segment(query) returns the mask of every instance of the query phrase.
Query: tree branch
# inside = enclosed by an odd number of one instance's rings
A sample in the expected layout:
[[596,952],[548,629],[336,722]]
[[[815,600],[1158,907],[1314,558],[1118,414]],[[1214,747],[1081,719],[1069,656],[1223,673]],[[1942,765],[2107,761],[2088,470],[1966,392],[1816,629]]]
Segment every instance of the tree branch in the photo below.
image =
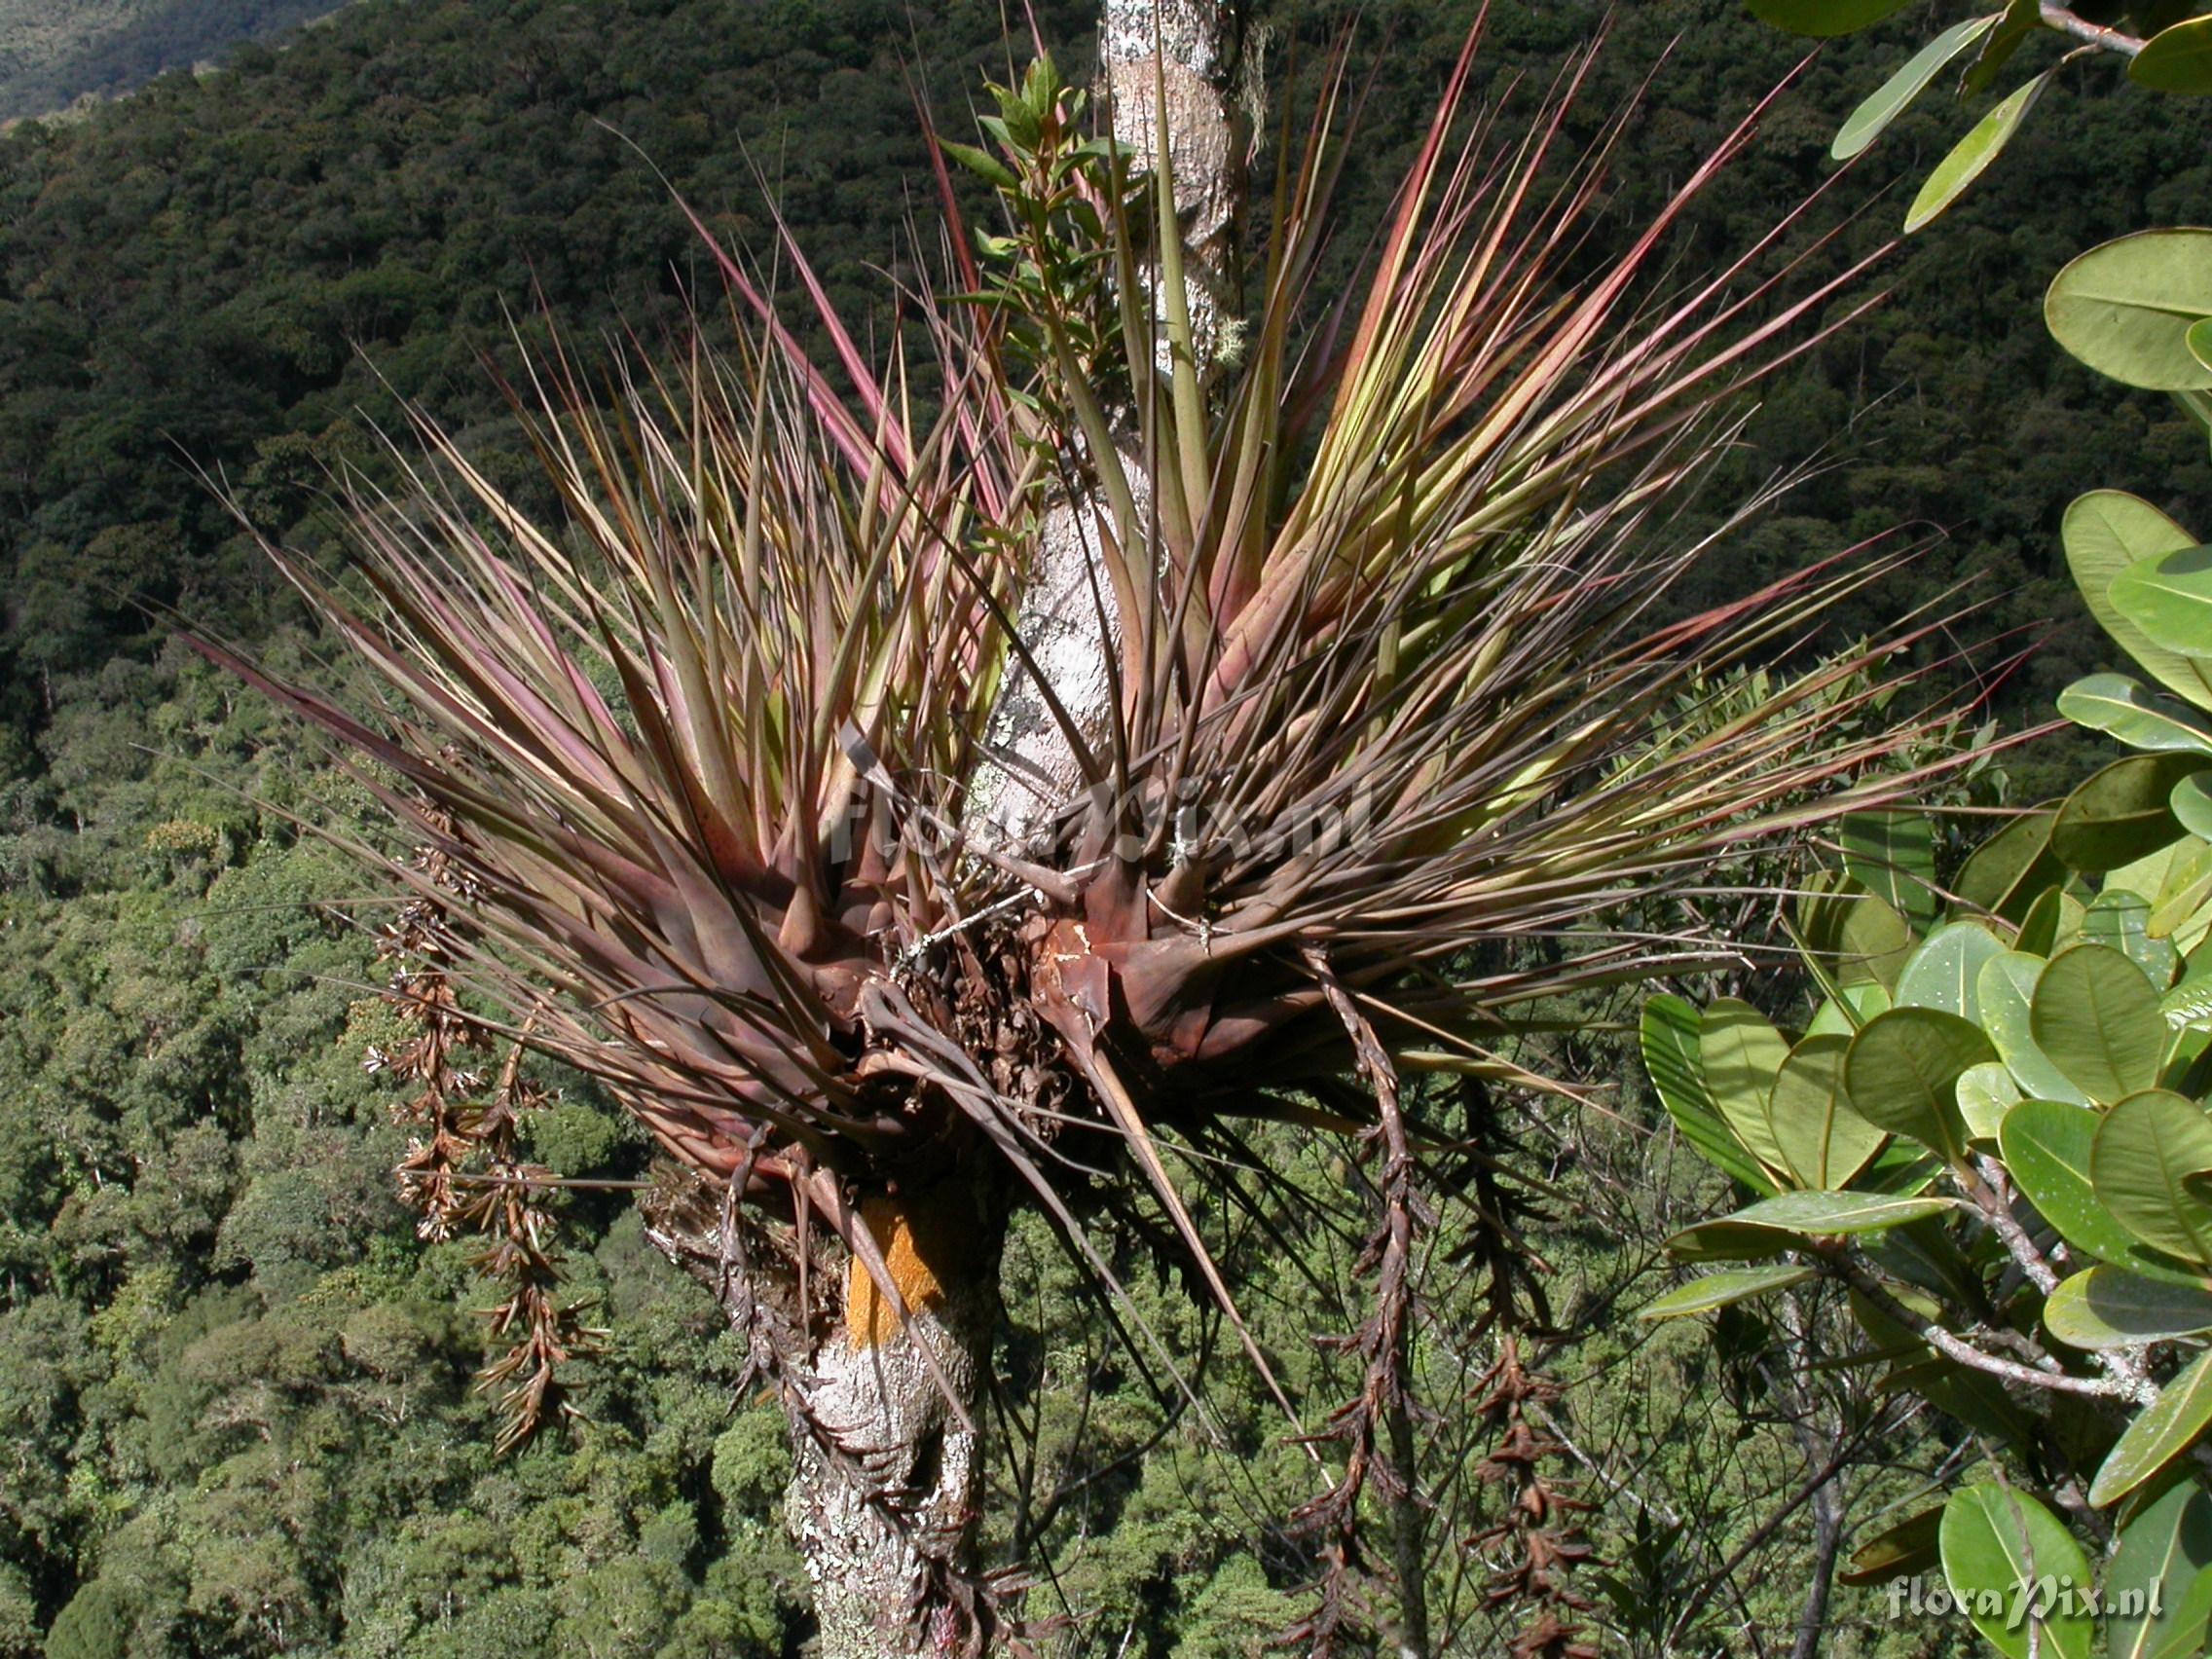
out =
[[1899,1301],[1873,1276],[1849,1259],[1840,1246],[1818,1254],[1825,1271],[1841,1278],[1886,1314],[1956,1363],[2024,1386],[2099,1398],[2135,1399],[2134,1391],[2116,1380],[2081,1378],[2059,1370],[2046,1371],[1993,1355],[1911,1310]]
[[2040,15],[2046,26],[2085,42],[2101,50],[2131,58],[2140,53],[2146,44],[2143,39],[2083,18],[2069,7],[2046,1],[2040,7]]
[[[2056,1272],[2011,1212],[2007,1173],[1992,1159],[1980,1159],[1979,1178],[1961,1182],[2030,1281],[2047,1298],[2060,1281]],[[2091,1355],[2105,1372],[2129,1396],[2145,1406],[2155,1400],[2158,1391],[2136,1356],[2124,1351],[2097,1350]]]

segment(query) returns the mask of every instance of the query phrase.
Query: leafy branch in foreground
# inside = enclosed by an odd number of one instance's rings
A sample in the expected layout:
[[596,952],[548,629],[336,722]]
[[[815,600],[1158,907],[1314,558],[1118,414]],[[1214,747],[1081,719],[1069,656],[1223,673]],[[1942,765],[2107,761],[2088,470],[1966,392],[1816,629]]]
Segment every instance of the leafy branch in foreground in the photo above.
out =
[[[723,260],[746,327],[736,350],[622,366],[608,406],[558,350],[536,364],[525,405],[565,521],[535,523],[425,416],[400,492],[355,500],[365,604],[280,548],[270,552],[384,694],[368,717],[202,644],[349,752],[404,838],[450,864],[475,895],[455,957],[487,1033],[547,1052],[602,1082],[694,1178],[652,1210],[654,1239],[720,1295],[787,1408],[795,1461],[789,1515],[814,1578],[826,1655],[977,1650],[1001,1615],[970,1559],[981,1448],[975,1423],[1004,1223],[1017,1204],[1042,1211],[1110,1297],[1119,1287],[1083,1219],[1157,1206],[1173,1230],[1163,1247],[1213,1299],[1296,1420],[1211,1252],[1193,1196],[1236,1183],[1238,1118],[1382,1135],[1392,1229],[1419,1224],[1410,1177],[1431,1136],[1390,1119],[1402,1076],[1537,1084],[1510,1051],[1519,1017],[1537,999],[1718,959],[1723,942],[1607,931],[1617,908],[1703,881],[1733,854],[1914,788],[1880,764],[1928,720],[1869,720],[1875,669],[1945,619],[1803,671],[1779,668],[1741,712],[1657,753],[1650,733],[1703,675],[1800,645],[1831,604],[1894,571],[1897,556],[1839,557],[1701,614],[1658,620],[1669,587],[1765,496],[1692,533],[1678,514],[1730,437],[1729,401],[1825,330],[1856,269],[1822,279],[1796,212],[1712,279],[1663,294],[1649,274],[1670,229],[1751,134],[1747,121],[1622,252],[1569,280],[1628,112],[1573,155],[1563,126],[1588,58],[1577,58],[1517,144],[1466,110],[1471,38],[1358,294],[1314,304],[1345,113],[1334,90],[1282,155],[1266,255],[1235,367],[1196,343],[1177,241],[1132,212],[1103,147],[1078,145],[1068,172],[1014,191],[1088,183],[1119,327],[1079,335],[1050,282],[989,307],[922,304],[918,331],[942,401],[909,395],[919,365],[865,357],[793,250],[847,390],[802,356],[749,270]],[[1072,719],[1015,617],[1052,502],[1094,503],[1089,591],[1110,694],[1094,726]],[[962,832],[1000,686],[1028,672],[1082,778],[1017,839]],[[1369,1392],[1385,1419],[1407,1304],[1382,1240]],[[1042,239],[1088,233],[1088,218],[1014,212],[1009,257],[1048,272]],[[411,861],[341,842],[397,888],[433,901],[441,888]],[[1193,1391],[1129,1298],[1118,1301],[1136,1351]]]
[[[1824,1000],[1801,1034],[1781,1032],[1746,1005],[1653,998],[1643,1014],[1645,1063],[1685,1138],[1757,1201],[1671,1241],[1683,1260],[1722,1264],[1647,1307],[1650,1318],[1706,1312],[1825,1278],[1845,1292],[1885,1393],[1918,1393],[1974,1434],[1983,1475],[1862,1547],[1860,1581],[1899,1580],[1936,1566],[1990,1642],[2011,1653],[2030,1627],[2057,1654],[2088,1653],[2102,1603],[2112,1652],[2196,1655],[2212,1641],[2212,1211],[2203,1185],[2212,1158],[2212,576],[2195,537],[2138,497],[2098,490],[2071,504],[2062,527],[2066,558],[2089,610],[2158,689],[2115,672],[2084,676],[2060,694],[2059,712],[2137,752],[2101,767],[2063,799],[2015,817],[1940,885],[1927,821],[1897,814],[1845,823],[1846,871],[1819,886],[1800,911],[1799,937]],[[2108,374],[2201,401],[2212,372],[2198,357],[2211,302],[2194,286],[2205,232],[2129,237],[2082,256],[2053,281],[2046,312],[2062,346]],[[2083,1542],[2113,1549],[2093,1575]]]
[[[1835,160],[1846,161],[1865,151],[1920,95],[1963,59],[1957,93],[1963,101],[1986,92],[2022,49],[2040,41],[2059,49],[2059,58],[2015,88],[1978,119],[1928,173],[1905,213],[1904,230],[1912,234],[1935,220],[1965,193],[2009,146],[2055,77],[2079,61],[2102,59],[2123,65],[2130,82],[2153,92],[2187,94],[2212,93],[2212,14],[2187,0],[2141,0],[2118,7],[2078,9],[2046,0],[2016,0],[1954,22],[1921,47],[1846,119],[1830,146]],[[1762,20],[1803,35],[1830,38],[1871,26],[1902,9],[1906,0],[1751,0],[1751,11]]]

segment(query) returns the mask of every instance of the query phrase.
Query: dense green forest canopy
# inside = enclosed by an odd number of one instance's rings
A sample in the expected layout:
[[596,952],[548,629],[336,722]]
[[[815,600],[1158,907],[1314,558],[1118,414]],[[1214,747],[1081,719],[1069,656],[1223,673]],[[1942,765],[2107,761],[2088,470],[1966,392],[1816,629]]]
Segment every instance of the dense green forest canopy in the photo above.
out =
[[[277,535],[327,549],[325,466],[379,463],[374,433],[418,399],[519,492],[535,466],[486,369],[556,316],[569,340],[677,328],[708,264],[655,166],[723,238],[765,249],[777,202],[843,308],[885,319],[883,275],[909,270],[931,193],[914,92],[951,128],[1010,55],[999,7],[979,0],[369,0],[282,44],[239,46],[213,78],[172,73],[78,122],[23,125],[0,141],[0,1655],[788,1653],[805,1635],[794,1566],[774,1520],[781,1425],[727,1398],[738,1364],[709,1302],[662,1267],[619,1192],[578,1191],[566,1203],[571,1274],[612,1335],[578,1377],[582,1420],[502,1459],[467,1378],[484,1351],[467,1242],[421,1240],[390,1194],[392,1088],[363,1066],[391,1035],[371,948],[378,912],[285,812],[349,813],[361,803],[255,700],[184,658],[140,597],[297,662],[316,648],[207,479]],[[2057,85],[2038,125],[1943,227],[1887,261],[1890,302],[1777,381],[1720,489],[1815,458],[1828,462],[1706,577],[1726,592],[1898,525],[1942,537],[1874,602],[1897,609],[1965,579],[1986,607],[1969,633],[2038,638],[2043,649],[1991,693],[2013,722],[2042,719],[2056,688],[2104,659],[2057,561],[2056,514],[2090,482],[2200,499],[2212,482],[2201,435],[2167,404],[2102,384],[2050,349],[2035,322],[2043,285],[2072,252],[2136,225],[2191,219],[2212,186],[2202,111],[2083,77]],[[1232,1378],[1216,1405],[1238,1439],[1225,1457],[1142,1384],[1039,1240],[1016,1250],[1004,1372],[1037,1440],[994,1538],[1048,1560],[1085,1652],[1242,1653],[1290,1621],[1307,1562],[1282,1529],[1299,1478],[1254,1387]],[[1692,1170],[1640,1177],[1650,1113],[1624,1089],[1620,1121],[1538,1115],[1526,1127],[1538,1163],[1580,1199],[1548,1232],[1571,1420],[1601,1481],[1656,1495],[1594,1523],[1602,1554],[1693,1581],[1748,1539],[1760,1495],[1788,1489],[1794,1454],[1696,1331],[1625,1334],[1607,1313],[1653,1262],[1617,1241],[1655,1235]],[[1670,0],[1623,9],[1583,105],[1589,123],[1650,79],[1611,197],[1633,223],[1796,60],[1797,48],[1715,8]],[[1680,259],[1699,271],[1828,175],[1827,134],[1923,20],[1910,6],[1895,30],[1831,46],[1774,108],[1758,145],[1710,195]],[[1377,74],[1346,194],[1348,264],[1467,21],[1457,9],[1388,2],[1364,8],[1358,47]],[[1236,1247],[1265,1341],[1302,1383],[1328,1383],[1309,1333],[1346,1328],[1346,1262],[1288,1263],[1254,1236]],[[1916,179],[1952,133],[1929,111],[1909,115],[1815,213],[1848,257],[1889,238],[1896,179]],[[1493,91],[1549,81],[1604,7],[1498,4],[1482,68]],[[533,1124],[538,1156],[575,1176],[639,1177],[645,1147],[575,1088]],[[1715,1629],[1791,1614],[1787,1526],[1734,1567]],[[1283,0],[1278,34],[1311,61],[1346,10]],[[1220,1339],[1207,1318],[1139,1275],[1155,1320],[1196,1350]],[[1869,1602],[1838,1607],[1837,1652],[1902,1652]],[[1039,28],[1080,69],[1087,6],[1041,6]],[[1714,1535],[1659,1549],[1653,1517],[1703,1505]]]

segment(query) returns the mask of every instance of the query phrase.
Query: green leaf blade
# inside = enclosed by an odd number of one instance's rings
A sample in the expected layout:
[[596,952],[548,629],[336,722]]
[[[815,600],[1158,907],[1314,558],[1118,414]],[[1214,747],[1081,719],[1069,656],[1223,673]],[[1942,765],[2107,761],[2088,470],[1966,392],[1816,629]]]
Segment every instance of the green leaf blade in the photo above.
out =
[[2193,18],[2173,24],[2154,35],[2128,63],[2128,76],[2137,84],[2159,92],[2188,95],[2212,94],[2212,16]]
[[2061,539],[2070,571],[2086,606],[2110,637],[2152,678],[2198,709],[2212,710],[2212,668],[2156,645],[2113,606],[2108,591],[2120,572],[2146,559],[2196,545],[2195,536],[2143,498],[2120,491],[2104,490],[2087,493],[2070,503],[2062,519]]
[[2143,389],[2185,391],[2212,388],[2212,369],[2196,360],[2186,345],[2190,326],[2212,313],[2212,231],[2186,228],[2146,230],[2109,241],[2081,254],[2060,270],[2046,292],[2046,326],[2063,349],[2097,373]]
[[1844,1188],[1879,1152],[1888,1136],[1851,1107],[1843,1087],[1842,1068],[1850,1038],[1840,1034],[1808,1035],[1790,1051],[1772,1088],[1767,1108],[1772,1134],[1791,1173],[1808,1188],[1827,1190]]
[[2180,1285],[2140,1276],[2114,1266],[2097,1266],[2062,1280],[2046,1298],[2043,1315],[2046,1328],[2061,1342],[2085,1350],[2120,1348],[2212,1330],[2212,1285]]
[[1857,1034],[1845,1058],[1845,1088],[1859,1115],[1878,1127],[1918,1140],[1953,1163],[1964,1157],[1967,1134],[1956,1097],[1956,1081],[1970,1066],[1998,1057],[1982,1029],[1956,1015],[1926,1008],[1899,1008],[1874,1017]]
[[1704,1274],[1667,1292],[1638,1310],[1637,1318],[1653,1321],[1690,1316],[1712,1311],[1759,1295],[1795,1285],[1815,1276],[1816,1269],[1786,1266],[1725,1270]]
[[2088,1499],[2099,1508],[2118,1500],[2152,1477],[2200,1439],[2208,1422],[2212,1424],[2212,1350],[2207,1350],[2160,1389],[2157,1399],[2135,1418],[2116,1443],[2092,1481]]
[[2086,1557],[2064,1526],[2037,1499],[1997,1482],[1984,1482],[1960,1490],[1946,1502],[1939,1530],[1941,1560],[1948,1585],[1984,1638],[2009,1659],[2028,1659],[2032,1645],[2044,1659],[2090,1659],[2095,1624],[2086,1611],[2061,1598],[2046,1605],[2036,1590],[2044,1580],[2083,1588],[2091,1582]]
[[1936,166],[1924,182],[1907,212],[1902,229],[1909,235],[1925,228],[1964,195],[2009,144],[2049,82],[2050,71],[2045,72],[2016,90],[1982,118]]
[[1996,22],[2001,14],[1992,14],[1959,22],[1923,46],[1909,60],[1851,114],[1837,133],[1829,152],[1834,160],[1845,161],[1864,151],[1926,89],[1951,60],[1976,42]]
[[2107,673],[2089,676],[2071,683],[2056,700],[2059,713],[2076,723],[2110,735],[2131,748],[2155,751],[2189,751],[2212,756],[2212,734],[2191,717],[2183,705],[2158,699],[2127,676]]
[[1841,1235],[1877,1232],[1948,1212],[1957,1207],[1955,1199],[1932,1197],[1906,1198],[1871,1194],[1833,1192],[1792,1192],[1754,1203],[1727,1219],[1741,1226],[1773,1229],[1807,1237]]
[[2048,962],[2038,977],[2029,1011],[2029,1032],[2037,1048],[2089,1099],[2110,1103],[2154,1087],[2170,1029],[2159,1009],[2159,995],[2134,961],[2107,945],[2084,942],[2068,948]]
[[2111,603],[2147,637],[2163,647],[2196,659],[2212,658],[2212,550],[2201,546],[2174,550],[2138,562],[2115,576],[2108,590]]
[[2108,1659],[2193,1659],[2203,1650],[2207,1620],[2212,1614],[2212,1498],[2194,1481],[2184,1479],[2140,1512],[2122,1529],[2106,1573],[2104,1593]]
[[2212,1204],[2199,1178],[2212,1169],[2212,1124],[2196,1104],[2163,1089],[2146,1089],[2116,1104],[2106,1115],[2091,1147],[2090,1171],[2096,1198],[2133,1236],[2152,1248],[2201,1268],[2212,1267]]
[[1702,1017],[1697,1009],[1679,996],[1664,993],[1645,999],[1640,1021],[1641,1055],[1648,1076],[1666,1111],[1692,1147],[1712,1164],[1757,1193],[1770,1194],[1778,1190],[1773,1180],[1728,1127],[1707,1088],[1698,1051]]
[[2136,1275],[2180,1285],[2197,1285],[2202,1276],[2182,1263],[2145,1246],[2097,1198],[2092,1181],[2092,1147],[2102,1120],[2092,1111],[2059,1102],[2030,1099],[2011,1109],[2000,1130],[2000,1146],[2006,1164],[2020,1192],[2074,1251],[2126,1268]]

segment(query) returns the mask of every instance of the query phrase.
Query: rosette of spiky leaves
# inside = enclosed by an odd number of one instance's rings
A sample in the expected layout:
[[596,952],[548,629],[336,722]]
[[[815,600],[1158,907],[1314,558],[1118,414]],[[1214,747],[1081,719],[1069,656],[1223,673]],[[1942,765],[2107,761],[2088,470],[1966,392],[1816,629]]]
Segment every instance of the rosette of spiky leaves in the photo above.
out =
[[[202,645],[338,739],[401,830],[467,875],[475,900],[463,972],[498,1024],[604,1080],[676,1157],[711,1176],[772,1184],[814,1174],[826,1213],[841,1216],[837,1176],[923,1156],[944,1125],[907,1109],[906,1090],[863,1064],[864,996],[921,937],[963,914],[943,831],[1002,645],[992,636],[1025,492],[998,405],[946,328],[942,413],[909,427],[902,385],[866,379],[859,410],[839,402],[763,306],[739,351],[631,374],[595,402],[558,352],[535,366],[534,397],[516,396],[568,513],[562,526],[531,523],[433,423],[418,419],[421,458],[391,447],[401,488],[375,491],[353,479],[364,603],[280,548],[271,554],[370,670],[385,706],[372,719],[270,678],[220,645]],[[411,862],[353,845],[393,882],[435,897]]]
[[[1371,1122],[1347,1078],[1356,1024],[1376,1033],[1372,1065],[1521,1077],[1497,1046],[1518,1004],[1702,953],[1602,930],[1607,907],[1693,880],[1748,843],[1910,789],[1911,778],[1864,781],[1900,738],[1833,688],[1898,642],[1773,682],[1756,708],[1655,755],[1651,732],[1700,671],[1803,643],[1825,607],[1883,573],[1881,559],[1832,562],[1708,613],[1659,625],[1653,608],[1714,536],[1676,541],[1672,514],[1730,430],[1715,411],[1820,329],[1840,287],[1783,251],[1796,214],[1714,278],[1657,302],[1647,272],[1669,229],[1750,134],[1747,123],[1618,257],[1568,282],[1623,116],[1571,160],[1562,137],[1579,64],[1518,142],[1464,115],[1462,57],[1359,295],[1332,309],[1312,295],[1340,130],[1334,99],[1282,151],[1269,249],[1238,367],[1222,387],[1200,383],[1173,238],[1154,241],[1097,150],[1099,226],[1113,241],[1119,325],[1073,339],[1050,303],[1027,317],[1049,394],[1010,380],[1006,307],[916,306],[940,395],[923,418],[898,361],[877,372],[792,249],[847,387],[810,365],[743,267],[723,261],[749,324],[738,352],[633,374],[596,403],[558,354],[540,368],[537,435],[569,522],[535,525],[427,420],[427,461],[361,507],[361,551],[375,608],[277,555],[388,694],[376,721],[236,665],[400,783],[368,775],[412,843],[435,844],[479,885],[475,983],[519,1018],[555,991],[531,1039],[606,1081],[673,1154],[714,1178],[797,1193],[882,1276],[853,1198],[939,1160],[993,1160],[1069,1226],[1066,1188],[1096,1173],[1063,1145],[1071,1118],[1124,1144],[1226,1304],[1155,1131],[1209,1132],[1238,1113]],[[948,845],[999,679],[1028,652],[1010,625],[1047,498],[1102,502],[1098,581],[1118,696],[1102,737],[1053,711],[1089,785],[1038,847]],[[1122,350],[1133,411],[1104,408],[1082,351]]]
[[[1679,509],[1735,433],[1728,411],[1762,375],[1858,313],[1841,296],[1865,267],[1816,274],[1830,238],[1811,233],[1802,205],[1712,278],[1669,289],[1652,267],[1669,232],[1753,132],[1747,118],[1618,256],[1590,267],[1590,216],[1630,112],[1584,145],[1563,136],[1589,58],[1570,63],[1524,137],[1501,143],[1494,114],[1467,117],[1471,36],[1357,294],[1314,296],[1340,138],[1335,99],[1281,143],[1270,243],[1235,364],[1209,371],[1192,329],[1178,243],[1115,211],[1120,177],[1101,160],[1095,197],[1118,242],[1120,328],[1076,334],[1055,302],[1025,313],[1073,431],[1051,434],[1059,499],[1094,504],[1100,551],[1095,602],[1117,695],[1103,732],[1065,731],[1087,785],[1034,857],[1068,875],[1074,892],[1045,893],[1025,928],[1036,1003],[1202,1264],[1205,1252],[1160,1154],[1162,1128],[1202,1136],[1243,1112],[1372,1121],[1372,1105],[1345,1088],[1355,1054],[1319,976],[1328,974],[1372,1023],[1391,1064],[1526,1081],[1507,1053],[1515,1010],[1544,996],[1717,957],[1715,942],[1605,932],[1607,911],[1724,872],[1740,851],[1917,782],[1882,768],[1915,726],[1871,716],[1901,645],[1934,632],[1941,618],[1802,671],[1777,669],[1754,703],[1685,743],[1653,747],[1678,697],[1718,665],[1801,652],[1827,608],[1893,570],[1899,556],[1855,549],[1708,612],[1661,621],[1668,588],[1766,498],[1736,503],[1719,530],[1686,534]],[[1151,227],[1174,226],[1172,183],[1158,177]],[[1111,378],[1085,359],[1100,338],[1124,354]],[[1095,394],[1101,381],[1136,388],[1127,411]]]
[[[1668,230],[1751,134],[1749,120],[1622,253],[1571,284],[1569,252],[1587,254],[1587,217],[1627,113],[1571,158],[1555,156],[1585,58],[1516,144],[1499,149],[1493,116],[1460,129],[1469,60],[1463,57],[1406,182],[1363,294],[1317,307],[1309,289],[1324,235],[1335,105],[1308,124],[1304,145],[1287,142],[1243,361],[1211,390],[1200,383],[1171,240],[1123,250],[1129,269],[1157,261],[1158,315],[1137,309],[1146,283],[1120,285],[1131,384],[1145,387],[1126,437],[1087,388],[1093,375],[1066,373],[1057,389],[1078,414],[1059,461],[1069,495],[1103,501],[1101,605],[1111,607],[1120,696],[1109,731],[1082,748],[1092,789],[1060,818],[1050,863],[1078,875],[1079,896],[1035,923],[1042,1004],[1091,1072],[1115,1072],[1148,1117],[1195,1122],[1265,1101],[1266,1085],[1309,1087],[1347,1074],[1352,1057],[1304,954],[1317,949],[1382,1029],[1400,1063],[1511,1069],[1482,1045],[1511,1006],[1596,980],[1649,973],[1650,942],[1599,927],[1609,906],[1706,874],[1747,844],[1910,787],[1875,772],[1913,722],[1869,719],[1900,640],[1883,640],[1801,672],[1776,670],[1752,705],[1690,741],[1654,749],[1653,732],[1699,675],[1761,652],[1787,659],[1816,631],[1822,610],[1894,568],[1895,555],[1844,555],[1700,615],[1653,619],[1668,588],[1763,498],[1723,513],[1720,531],[1683,536],[1676,512],[1733,434],[1725,410],[1777,363],[1856,312],[1835,302],[1863,267],[1818,278],[1807,274],[1824,238],[1800,234],[1802,208],[1712,279],[1663,298],[1646,272]],[[1524,960],[1474,946],[1558,940],[1565,947]],[[1696,959],[1697,940],[1664,947],[1677,965]]]

